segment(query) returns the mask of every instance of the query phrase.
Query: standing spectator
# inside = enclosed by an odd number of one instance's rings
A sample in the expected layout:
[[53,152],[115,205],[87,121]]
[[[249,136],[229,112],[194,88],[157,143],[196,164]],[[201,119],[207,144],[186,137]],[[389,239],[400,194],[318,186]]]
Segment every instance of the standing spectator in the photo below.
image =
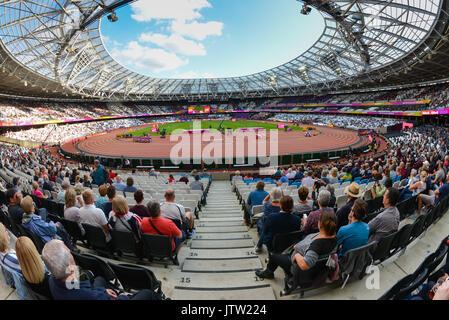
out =
[[109,174],[100,163],[98,160],[95,160],[94,163],[94,171],[92,172],[92,176],[93,180],[92,183],[97,185],[99,186],[105,183],[108,178],[109,178]]
[[134,198],[137,204],[130,208],[130,212],[131,212],[139,216],[140,218],[149,217],[149,215],[147,207],[143,205],[144,197],[142,190],[136,190],[138,191],[134,192]]

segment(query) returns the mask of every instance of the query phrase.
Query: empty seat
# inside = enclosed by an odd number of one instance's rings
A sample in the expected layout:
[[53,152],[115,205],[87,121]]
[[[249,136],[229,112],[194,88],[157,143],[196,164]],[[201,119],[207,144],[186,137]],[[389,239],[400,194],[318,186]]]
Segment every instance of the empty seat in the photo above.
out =
[[123,253],[129,253],[134,255],[139,258],[143,257],[142,256],[142,251],[139,242],[137,242],[133,233],[128,231],[111,230],[112,244],[114,251],[119,253],[120,256]]
[[85,232],[86,237],[91,247],[100,254],[105,254],[111,257],[112,253],[112,244],[107,242],[105,234],[101,227],[95,226],[88,224],[83,223],[82,226]]
[[170,237],[166,235],[143,234],[142,237],[144,252],[144,256],[151,261],[155,258],[169,258],[175,265],[179,265],[176,254],[173,253],[172,242]]
[[117,264],[109,263],[109,265],[114,272],[125,291],[148,289],[154,291],[161,292],[161,282],[157,279],[152,271],[146,268],[140,266],[128,264]]

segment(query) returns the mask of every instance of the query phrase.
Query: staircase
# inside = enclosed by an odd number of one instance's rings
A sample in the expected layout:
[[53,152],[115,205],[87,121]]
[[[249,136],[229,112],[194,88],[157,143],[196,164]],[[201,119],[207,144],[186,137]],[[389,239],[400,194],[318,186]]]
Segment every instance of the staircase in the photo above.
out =
[[180,281],[174,288],[172,299],[177,300],[206,300],[210,299],[217,300],[229,299],[236,300],[276,300],[274,293],[269,284],[255,276],[254,271],[263,268],[260,258],[254,254],[254,242],[248,233],[248,229],[243,223],[243,213],[236,197],[232,192],[230,183],[226,181],[214,181],[210,187],[207,198],[207,204],[203,209],[199,220],[196,224],[195,234],[190,245],[190,251],[183,264]]

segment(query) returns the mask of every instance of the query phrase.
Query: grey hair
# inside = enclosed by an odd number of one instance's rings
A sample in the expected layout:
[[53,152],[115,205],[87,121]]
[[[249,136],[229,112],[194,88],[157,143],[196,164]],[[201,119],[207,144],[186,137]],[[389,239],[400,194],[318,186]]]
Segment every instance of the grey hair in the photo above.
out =
[[331,193],[329,191],[325,190],[321,190],[319,193],[318,197],[318,201],[320,205],[320,206],[324,207],[328,207],[328,206],[330,202],[331,197]]
[[335,189],[332,185],[328,184],[330,185],[327,185],[326,190],[330,192],[331,196],[334,195],[335,191]]
[[51,273],[56,279],[61,280],[67,278],[70,274],[70,265],[72,265],[72,258],[69,250],[64,244],[61,240],[52,240],[46,243],[42,251],[42,258],[46,266]]
[[280,201],[282,197],[282,192],[281,188],[277,187],[270,192],[270,197],[272,202],[280,202]]

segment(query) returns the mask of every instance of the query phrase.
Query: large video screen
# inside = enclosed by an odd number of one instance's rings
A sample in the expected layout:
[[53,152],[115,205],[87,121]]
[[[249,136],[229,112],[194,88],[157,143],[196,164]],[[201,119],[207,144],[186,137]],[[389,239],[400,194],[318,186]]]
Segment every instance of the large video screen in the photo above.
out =
[[211,111],[211,107],[209,106],[200,106],[198,107],[188,107],[188,114],[209,114]]

